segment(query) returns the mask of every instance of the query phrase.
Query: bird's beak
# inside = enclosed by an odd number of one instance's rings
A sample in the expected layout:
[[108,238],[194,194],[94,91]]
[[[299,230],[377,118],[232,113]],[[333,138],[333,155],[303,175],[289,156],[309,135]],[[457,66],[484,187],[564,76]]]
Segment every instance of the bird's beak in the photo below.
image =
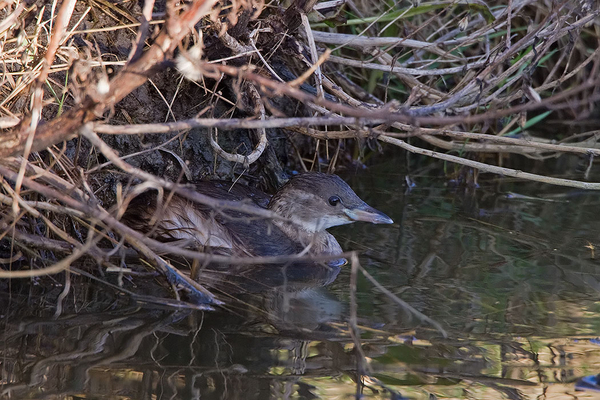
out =
[[359,221],[370,222],[376,224],[392,224],[393,220],[383,213],[364,203],[363,204],[352,209],[345,208],[343,211],[352,221]]

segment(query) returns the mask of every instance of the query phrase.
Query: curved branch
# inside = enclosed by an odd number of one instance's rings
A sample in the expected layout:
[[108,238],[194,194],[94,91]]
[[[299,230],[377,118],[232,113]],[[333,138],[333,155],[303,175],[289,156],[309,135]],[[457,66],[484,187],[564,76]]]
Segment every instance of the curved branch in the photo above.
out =
[[[211,134],[210,137],[210,144],[217,154],[226,160],[231,162],[242,163],[246,167],[258,160],[264,151],[268,142],[266,134],[266,130],[263,126],[258,128],[259,134],[259,142],[250,154],[246,156],[238,154],[234,154],[224,151],[216,141],[216,137]],[[257,90],[253,84],[249,84],[248,87],[251,94],[254,99],[257,108],[259,108],[260,118],[261,122],[265,120],[266,116],[264,105]]]

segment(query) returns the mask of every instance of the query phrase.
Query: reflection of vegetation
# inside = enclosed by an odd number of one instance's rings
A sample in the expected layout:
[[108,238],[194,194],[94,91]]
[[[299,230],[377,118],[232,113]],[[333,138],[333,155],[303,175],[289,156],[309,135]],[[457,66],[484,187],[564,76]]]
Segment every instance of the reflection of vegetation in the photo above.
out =
[[[92,308],[104,308],[107,304],[87,304],[90,309],[58,319],[13,320],[3,340],[2,356],[7,382],[2,388],[5,396],[35,398],[47,397],[47,393],[86,397],[109,396],[117,393],[135,400],[155,396],[162,398],[262,399],[276,394],[296,398],[328,397],[331,392],[352,394],[355,389],[356,375],[355,349],[343,325],[328,323],[309,329],[303,320],[293,325],[274,318],[280,311],[270,308],[258,313],[257,302],[272,306],[279,303],[268,300],[270,293],[245,299],[246,305],[255,305],[244,309],[240,303],[236,313],[183,313],[136,308],[123,308],[89,314]],[[370,360],[373,376],[364,378],[365,393],[388,398],[382,385],[406,395],[424,399],[429,392],[440,396],[467,390],[490,394],[514,390],[538,390],[540,386],[515,376],[498,376],[499,366],[520,371],[524,377],[540,367],[533,358],[547,363],[547,355],[555,347],[551,342],[540,340],[533,342],[493,339],[477,342],[461,339],[425,341],[380,330],[370,330],[371,336],[362,341],[362,350]],[[20,354],[30,354],[22,365]],[[298,295],[288,292],[292,298]]]
[[[2,1],[0,23],[3,69],[0,91],[1,157],[0,256],[3,276],[28,276],[28,281],[0,281],[2,320],[2,388],[5,398],[125,396],[133,398],[218,398],[313,397],[360,392],[387,399],[391,390],[420,397],[435,396],[484,398],[547,395],[575,375],[592,374],[598,370],[598,345],[586,339],[600,331],[599,266],[584,246],[597,238],[597,195],[570,193],[558,203],[539,201],[540,186],[521,186],[503,179],[493,188],[476,189],[481,182],[473,168],[519,178],[531,170],[530,179],[586,188],[599,186],[588,179],[599,151],[593,128],[552,129],[534,136],[527,129],[556,121],[580,121],[593,113],[598,99],[598,9],[592,1],[550,2],[414,1],[412,5],[389,1],[319,2],[326,29],[314,21],[312,36],[300,32],[299,13],[281,13],[276,3],[227,1],[221,11],[189,13],[201,1],[167,2],[167,10],[147,10],[144,20],[138,2],[102,2],[62,2],[79,6],[71,9]],[[319,169],[331,171],[375,161],[381,149],[387,151],[394,177],[388,180],[382,168],[364,199],[388,202],[398,226],[374,232],[367,226],[349,229],[345,248],[363,251],[365,268],[389,291],[444,326],[450,340],[414,318],[360,274],[358,281],[356,330],[348,330],[348,270],[327,291],[321,288],[338,276],[330,270],[296,283],[278,267],[257,271],[235,265],[201,281],[227,304],[216,313],[182,312],[214,299],[198,282],[188,280],[186,259],[172,262],[186,265],[176,270],[143,234],[134,235],[119,221],[133,182],[169,189],[184,178],[191,182],[208,173],[272,186],[280,184],[286,170]],[[142,87],[125,77],[133,64],[135,77],[145,80],[178,52],[185,55],[185,42],[204,43],[200,84],[185,82],[172,71],[161,71]],[[140,55],[174,32],[179,16],[191,23],[153,61],[140,66]],[[288,84],[315,62],[324,47],[334,50],[315,76]],[[237,129],[220,135],[220,143],[237,154],[218,149],[210,140],[215,125]],[[185,250],[197,268],[211,257]],[[451,191],[438,185],[438,176],[461,189]],[[445,166],[420,158],[413,153],[444,160]],[[32,277],[45,267],[57,276]],[[135,247],[151,265],[134,265],[139,256]],[[563,154],[544,169],[540,161]],[[567,175],[576,163],[586,172]],[[412,155],[394,153],[391,144]],[[82,125],[105,117],[104,124]],[[137,40],[139,53],[128,46]]]
[[[399,237],[391,237],[367,254],[377,254],[379,268],[369,270],[388,288],[392,288],[422,312],[459,330],[466,326],[469,332],[488,332],[530,335],[569,335],[594,332],[591,328],[599,323],[595,318],[585,317],[588,325],[573,324],[573,319],[582,317],[581,313],[573,314],[573,307],[594,295],[599,286],[596,276],[600,272],[596,263],[588,259],[590,252],[584,247],[586,232],[593,232],[596,218],[592,210],[582,205],[590,202],[594,195],[571,202],[543,202],[524,199],[509,199],[484,193],[479,197],[434,189],[425,191],[417,189],[389,202],[405,202],[403,219],[393,216],[403,222]],[[373,294],[369,285],[359,281],[362,292],[359,296],[360,312],[365,318],[373,313],[393,326],[406,326],[407,319],[386,309],[390,303],[382,296]],[[562,228],[556,229],[557,220],[538,217],[558,213],[571,216]],[[582,236],[573,235],[570,226],[577,227]],[[354,235],[365,234],[353,230]]]
[[[420,189],[402,195],[402,207],[393,218],[404,215],[403,225],[384,234],[368,226],[342,231],[350,239],[379,234],[375,248],[365,250],[378,261],[363,260],[363,265],[394,293],[443,325],[451,339],[443,340],[435,330],[411,318],[363,279],[358,280],[358,324],[362,332],[361,347],[373,371],[372,378],[364,377],[364,393],[371,398],[389,398],[383,386],[413,398],[464,396],[465,391],[475,398],[496,398],[500,394],[525,398],[538,395],[549,382],[554,390],[567,391],[574,377],[593,374],[600,361],[600,348],[581,335],[594,336],[600,325],[590,279],[597,275],[595,263],[585,259],[585,249],[574,247],[578,240],[566,227],[560,237],[549,231],[547,218],[540,223],[519,216],[552,213],[554,208],[569,212],[583,237],[595,227],[594,213],[582,206],[592,200],[584,197],[572,203],[543,203],[490,197],[467,199],[468,195],[442,190],[428,192]],[[246,294],[235,301],[229,298],[228,312],[183,314],[125,306],[124,298],[107,288],[86,294],[73,276],[75,298],[64,301],[66,307],[58,321],[50,318],[54,310],[37,304],[55,304],[51,294],[33,305],[18,295],[10,307],[2,357],[11,382],[3,387],[17,397],[25,392],[29,398],[42,395],[32,390],[43,370],[48,380],[42,384],[45,392],[98,395],[120,392],[136,399],[149,392],[164,397],[187,398],[199,395],[203,398],[264,398],[275,393],[300,398],[345,393],[352,396],[356,389],[356,350],[345,325],[348,269],[342,269],[340,278],[331,286],[341,301],[319,288],[318,281],[330,280],[326,274],[282,291],[275,288],[285,283],[270,272],[262,270],[223,285],[231,297],[235,288]],[[248,294],[248,290],[270,281],[272,285]],[[84,372],[90,379],[84,383],[77,378]],[[12,286],[15,294],[26,285]],[[23,354],[31,354],[23,364]]]

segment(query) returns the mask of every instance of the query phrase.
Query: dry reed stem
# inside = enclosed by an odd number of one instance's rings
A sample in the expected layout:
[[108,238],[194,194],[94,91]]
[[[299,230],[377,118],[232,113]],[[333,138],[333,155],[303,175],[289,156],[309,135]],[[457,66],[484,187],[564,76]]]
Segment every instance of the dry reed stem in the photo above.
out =
[[[95,119],[106,109],[111,107],[136,88],[146,82],[150,73],[154,69],[171,54],[194,25],[210,11],[216,0],[196,0],[179,16],[172,15],[172,20],[167,20],[165,26],[152,45],[137,59],[132,61],[109,82],[107,88],[100,87],[90,88],[89,95],[81,106],[71,109],[61,116],[52,120],[35,131],[35,141],[31,147],[31,151],[39,151],[56,143],[72,138],[83,124]],[[30,117],[11,131],[3,134],[5,140],[0,142],[0,158],[18,154],[25,150],[28,136],[25,129],[28,125]]]
[[512,177],[561,186],[590,190],[600,190],[600,183],[592,182],[585,182],[561,178],[557,178],[515,170],[514,169],[495,166],[484,163],[466,159],[462,157],[454,156],[420,148],[409,144],[401,140],[382,135],[378,137],[378,140],[395,145],[411,152],[411,153],[423,155],[454,163],[471,167],[485,173],[492,173],[507,177]]
[[[149,260],[153,262],[155,267],[171,281],[182,285],[192,292],[196,292],[201,296],[195,296],[198,301],[216,304],[220,304],[208,290],[173,267],[166,262],[147,246],[147,238],[116,220],[105,210],[97,206],[90,205],[85,201],[85,197],[81,192],[79,196],[83,201],[77,198],[66,195],[55,189],[37,182],[26,176],[23,179],[23,185],[41,194],[50,199],[55,199],[71,207],[84,213],[93,220],[100,221],[109,228],[120,233],[135,248]],[[68,257],[53,267],[51,272],[59,271],[69,267],[70,263],[85,254],[77,252],[76,257]],[[18,174],[4,166],[0,166],[0,174],[8,179],[15,180]],[[36,272],[20,271],[6,271],[7,277],[19,278],[23,274]],[[59,182],[56,178],[52,180],[64,188],[65,182]],[[77,189],[71,187],[71,193],[77,193]],[[170,249],[173,246],[164,246]],[[150,240],[151,244],[156,242]],[[163,247],[161,243],[158,247]]]
[[[220,129],[258,129],[259,142],[249,156],[230,154],[215,146],[218,156],[247,166],[259,159],[267,145],[266,128],[285,128],[317,139],[313,152],[308,156],[296,146],[299,158],[313,159],[313,166],[324,152],[331,170],[335,165],[344,138],[373,138],[417,154],[465,165],[485,172],[577,188],[600,189],[600,184],[548,177],[500,167],[422,148],[399,139],[413,136],[442,149],[475,152],[515,153],[536,158],[565,153],[600,156],[596,143],[552,143],[535,137],[521,138],[497,136],[490,122],[506,117],[523,116],[533,110],[573,110],[573,114],[581,113],[599,98],[600,45],[587,54],[579,34],[585,30],[591,41],[599,39],[585,25],[597,23],[598,9],[578,15],[563,2],[546,11],[540,4],[526,33],[515,24],[531,12],[532,1],[509,2],[508,6],[493,9],[494,22],[473,14],[461,27],[452,18],[453,6],[410,19],[414,29],[402,31],[408,9],[389,22],[382,13],[352,35],[344,26],[323,33],[307,25],[304,8],[285,12],[291,28],[273,48],[261,48],[266,36],[277,31],[262,19],[247,25],[248,37],[229,34],[239,15],[221,21],[214,14],[212,24],[220,33],[216,39],[231,52],[211,59],[211,54],[196,64],[202,78],[217,77],[217,82],[237,80],[236,87],[248,86],[256,106],[255,119],[187,119],[171,123],[116,126],[97,123],[92,129],[84,124],[97,118],[150,77],[164,61],[171,61],[173,52],[215,1],[195,0],[179,15],[174,2],[169,1],[163,27],[146,51],[142,52],[150,27],[163,21],[152,20],[150,0],[141,12],[142,22],[116,8],[115,20],[128,20],[119,26],[76,30],[89,8],[68,28],[75,2],[64,1],[48,39],[40,28],[16,38],[7,30],[27,12],[21,2],[0,24],[0,45],[9,46],[0,58],[7,65],[24,64],[21,70],[5,71],[0,86],[0,129],[14,127],[17,110],[8,109],[34,80],[33,112],[16,127],[0,133],[0,175],[17,183],[15,189],[6,187],[0,203],[15,210],[2,226],[4,236],[13,230],[15,239],[35,247],[52,248],[58,253],[87,246],[57,227],[45,213],[78,219],[78,226],[88,226],[91,237],[107,236],[105,231],[92,229],[95,224],[121,237],[149,259],[164,275],[213,302],[213,297],[206,289],[173,270],[159,254],[170,253],[205,262],[249,264],[294,261],[298,256],[245,259],[205,254],[154,241],[124,226],[118,219],[135,190],[120,198],[117,209],[109,212],[94,202],[93,188],[79,189],[78,185],[87,185],[86,176],[106,166],[106,162],[79,172],[59,150],[53,151],[50,146],[79,134],[92,143],[92,150],[106,157],[110,164],[144,181],[137,190],[153,187],[163,188],[220,211],[234,209],[260,217],[275,217],[268,211],[215,200],[133,167],[95,134],[100,133],[117,135],[165,133],[201,127]],[[70,68],[72,59],[61,54],[69,48],[64,41],[76,34],[89,34],[136,27],[140,26],[130,60],[104,87],[90,80],[82,93],[89,96],[62,115],[36,127],[43,110],[42,83],[52,82],[49,75]],[[299,54],[296,61],[310,69],[288,83],[273,62],[289,43],[310,50],[310,60]],[[294,99],[317,114],[306,118],[272,118],[279,112],[268,100],[282,95]],[[17,233],[19,218],[24,213],[43,222],[62,241],[45,241],[34,235]],[[110,252],[92,245],[86,248],[87,253],[106,266]],[[376,82],[372,93],[367,93],[364,77],[384,71],[387,82]],[[52,161],[43,169],[32,164],[33,157],[42,160],[35,152],[47,149]],[[104,61],[99,53],[98,60],[89,60],[90,69],[123,64],[123,60]],[[29,51],[45,52],[43,64],[40,57],[24,63],[20,58]],[[305,91],[311,72],[316,71],[315,95]],[[402,104],[388,101],[393,89],[404,96]],[[294,32],[304,20],[307,44]],[[538,67],[541,62],[556,62],[545,76]],[[213,95],[233,105],[237,102],[217,92],[215,84]],[[330,157],[329,139],[339,140],[334,156]],[[51,268],[62,268],[73,261],[69,256]],[[7,159],[8,155],[31,154],[31,158]],[[564,51],[557,59],[550,57],[554,47]],[[363,14],[352,1],[348,5],[357,16]],[[166,149],[184,166],[185,161],[176,152]],[[29,200],[29,194],[43,196],[47,201]],[[492,37],[506,26],[507,37]],[[398,28],[398,34],[384,37],[391,28]],[[31,192],[19,193],[21,181]],[[330,50],[337,54],[321,65]],[[169,101],[165,98],[171,117],[176,118]],[[336,48],[317,49],[315,42]],[[36,19],[42,23],[42,12]],[[70,84],[64,83],[66,94]]]
[[[48,198],[57,200],[71,208],[77,210],[94,219],[101,222],[108,228],[120,234],[140,252],[151,260],[158,260],[156,253],[163,254],[172,254],[203,262],[210,262],[223,264],[244,265],[276,264],[304,260],[321,262],[343,257],[347,254],[335,256],[307,256],[301,257],[297,255],[260,257],[235,257],[204,253],[178,247],[169,243],[162,243],[152,239],[128,227],[119,221],[107,211],[97,205],[91,206],[82,192],[54,175],[42,175],[41,179],[46,178],[44,185],[25,176],[24,185]],[[162,185],[193,201],[208,205],[218,210],[225,209],[240,211],[265,218],[280,218],[269,211],[260,209],[236,202],[216,200],[194,191],[185,189],[139,170],[113,159],[116,165],[126,168],[129,173],[138,174],[151,182],[155,183],[154,187]],[[0,174],[10,179],[15,179],[16,173],[12,170],[0,165]],[[117,156],[109,149],[97,143],[111,159]],[[170,267],[165,266],[162,260],[160,270],[170,276]],[[39,171],[39,168],[28,164],[28,171]],[[19,160],[13,160],[13,167],[19,167]],[[93,135],[85,133],[95,141]],[[188,278],[179,277],[186,282]]]
[[[347,117],[299,117],[297,118],[272,118],[267,120],[229,119],[218,119],[200,118],[167,123],[124,125],[111,125],[95,124],[92,129],[98,133],[116,135],[149,134],[169,133],[196,128],[243,129],[285,128],[321,139],[346,139],[371,137],[383,134],[387,136],[401,138],[431,136],[443,136],[453,138],[470,140],[470,139],[507,144],[512,147],[502,147],[489,144],[478,144],[459,142],[447,142],[435,141],[436,146],[449,150],[458,149],[476,152],[492,152],[526,154],[541,154],[545,152],[570,153],[600,156],[600,147],[590,147],[584,143],[568,146],[564,144],[554,144],[546,140],[532,136],[525,139],[459,131],[445,128],[420,128],[405,124],[395,123],[394,127],[408,133],[402,134],[369,127],[368,125],[380,125],[390,121],[383,119],[371,119]],[[318,130],[308,127],[315,126],[336,127],[341,125],[345,126],[346,130]]]

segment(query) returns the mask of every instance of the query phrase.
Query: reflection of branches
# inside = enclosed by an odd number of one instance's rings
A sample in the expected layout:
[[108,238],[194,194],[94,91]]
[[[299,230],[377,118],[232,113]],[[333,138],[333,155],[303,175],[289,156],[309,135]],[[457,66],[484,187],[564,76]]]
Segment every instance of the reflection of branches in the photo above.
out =
[[354,254],[353,270],[359,271],[380,291],[390,298],[404,310],[418,319],[431,325],[443,335],[444,338],[448,336],[446,332],[439,323],[426,316],[398,297],[382,285],[359,264],[357,256]]
[[434,327],[446,338],[448,337],[446,331],[442,328],[440,324],[426,316],[398,297],[384,287],[360,265],[357,254],[353,253],[351,257],[350,305],[349,328],[350,336],[354,344],[356,362],[357,366],[356,392],[355,397],[359,399],[362,395],[362,387],[365,383],[364,380],[367,379],[392,393],[397,393],[374,376],[373,370],[367,360],[361,342],[360,329],[357,322],[357,313],[358,311],[356,298],[357,286],[357,276],[359,271],[380,291],[390,298],[405,311],[415,316],[420,320],[429,323]]
[[[1,394],[6,395],[13,393],[19,393],[28,388],[39,388],[52,370],[62,366],[76,364],[76,368],[82,368],[86,371],[97,366],[107,366],[116,362],[130,359],[138,350],[144,338],[154,333],[161,328],[181,319],[182,315],[178,313],[173,313],[147,323],[144,319],[123,315],[109,319],[99,320],[100,314],[95,314],[95,318],[91,326],[83,324],[84,318],[77,316],[67,323],[75,326],[81,322],[80,328],[86,328],[82,336],[78,338],[76,349],[72,351],[58,352],[56,348],[49,357],[37,359],[30,369],[27,381],[4,385]],[[125,337],[117,349],[110,339],[116,334],[122,333]],[[45,323],[41,321],[37,323],[38,328],[51,322]],[[56,324],[65,324],[65,321],[61,321]],[[12,343],[13,338],[8,343]]]
[[[405,324],[399,331],[360,325],[356,316],[355,321],[356,332],[366,332],[370,336],[353,341],[348,324],[337,324],[337,318],[316,329],[300,324],[294,325],[277,319],[285,312],[293,312],[288,302],[268,303],[281,308],[264,310],[264,299],[258,295],[251,304],[232,303],[235,313],[194,313],[178,323],[187,313],[166,313],[156,309],[128,309],[94,313],[85,308],[76,315],[64,315],[58,321],[39,318],[22,321],[17,316],[9,319],[9,336],[4,337],[3,357],[10,373],[11,383],[2,389],[17,397],[33,385],[39,384],[46,393],[72,389],[60,384],[62,367],[69,366],[89,378],[89,385],[82,389],[92,395],[97,388],[94,384],[101,369],[103,378],[119,376],[126,370],[138,377],[143,373],[145,389],[152,393],[160,392],[167,383],[161,376],[178,383],[177,390],[200,390],[210,385],[213,395],[227,389],[230,397],[242,398],[249,385],[261,381],[268,390],[280,384],[287,385],[315,377],[328,378],[344,375],[354,380],[360,375],[361,388],[387,390],[391,393],[435,383],[434,379],[456,379],[455,386],[459,387],[474,382],[503,392],[513,387],[540,386],[536,383],[489,374],[490,366],[508,359],[508,367],[514,367],[516,355],[528,367],[534,354],[525,350],[523,344],[498,332],[474,333],[465,338],[463,331],[452,333],[453,340],[419,338],[419,342],[403,343],[406,334],[413,330]],[[31,354],[29,368],[22,372],[12,367],[19,362],[11,355],[23,350]],[[363,370],[357,369],[356,356],[361,351],[366,359]],[[348,379],[326,382],[338,388],[348,388]],[[395,358],[406,352],[419,355],[411,361]],[[305,312],[308,318],[324,305],[320,303]],[[490,345],[502,352],[496,357],[489,357]],[[106,304],[86,304],[95,309],[104,309]],[[406,381],[399,376],[412,374],[414,380]],[[299,361],[302,365],[301,376],[297,368]],[[229,384],[240,381],[239,387]]]

